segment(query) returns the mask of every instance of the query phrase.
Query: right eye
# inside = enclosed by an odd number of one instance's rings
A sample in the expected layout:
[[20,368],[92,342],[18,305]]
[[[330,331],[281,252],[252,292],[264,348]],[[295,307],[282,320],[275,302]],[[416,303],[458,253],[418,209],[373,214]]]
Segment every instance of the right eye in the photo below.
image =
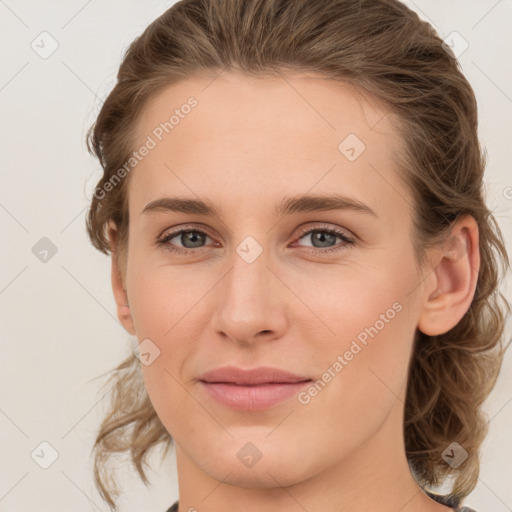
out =
[[[165,247],[168,250],[185,255],[195,251],[197,249],[202,249],[202,247],[196,244],[204,243],[206,238],[209,238],[208,234],[201,230],[194,228],[195,229],[190,228],[186,229],[182,228],[182,229],[177,230],[166,233],[163,237],[158,240],[158,244]],[[189,244],[192,246],[178,247],[175,242],[170,241],[176,238],[178,243],[185,244]]]

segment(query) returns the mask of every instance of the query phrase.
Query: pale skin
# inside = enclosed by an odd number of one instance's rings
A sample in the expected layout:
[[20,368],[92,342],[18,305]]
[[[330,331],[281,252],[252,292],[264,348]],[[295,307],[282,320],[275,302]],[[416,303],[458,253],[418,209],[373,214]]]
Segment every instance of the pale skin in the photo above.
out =
[[[411,475],[406,459],[402,429],[408,365],[416,328],[429,335],[441,334],[453,328],[468,310],[475,292],[479,266],[478,229],[473,217],[459,217],[452,230],[453,244],[432,249],[428,267],[419,269],[412,247],[411,195],[396,174],[392,157],[402,144],[384,107],[356,96],[348,86],[303,74],[262,80],[226,71],[213,81],[195,78],[170,86],[153,98],[138,122],[139,146],[160,122],[193,95],[199,103],[131,172],[129,187],[129,230],[127,260],[117,264],[117,229],[111,223],[112,281],[119,319],[127,331],[141,341],[149,338],[162,352],[152,364],[142,367],[146,388],[160,419],[175,441],[179,483],[180,512],[194,508],[199,512],[323,511],[436,512],[450,510],[426,496]],[[372,326],[396,301],[403,307],[325,387],[305,405],[294,397],[260,412],[237,411],[209,399],[196,381],[202,372],[230,364],[245,368],[270,365],[319,380],[365,328]],[[351,210],[297,212],[274,218],[273,210],[285,197],[336,194],[363,202],[377,214]],[[149,202],[168,196],[210,201],[219,212],[218,216],[165,211],[142,212]],[[204,232],[202,244],[177,235],[165,244],[191,251],[186,255],[169,251],[156,240],[183,227]],[[352,162],[337,147],[349,134],[355,134],[367,148]],[[235,250],[250,235],[263,250],[250,264]],[[262,453],[261,459],[249,468],[236,455],[249,441]],[[355,240],[351,245],[336,236],[320,246],[313,237],[328,228],[341,230]],[[335,246],[339,251],[320,252]]]

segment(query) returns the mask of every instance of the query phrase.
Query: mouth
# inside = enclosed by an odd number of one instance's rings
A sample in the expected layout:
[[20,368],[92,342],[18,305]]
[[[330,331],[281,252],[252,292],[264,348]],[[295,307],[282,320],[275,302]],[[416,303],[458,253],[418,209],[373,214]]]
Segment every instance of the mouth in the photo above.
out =
[[295,383],[272,383],[243,385],[231,383],[216,383],[200,381],[202,385],[210,396],[223,405],[239,410],[256,411],[269,408],[294,396],[306,385],[313,381],[309,380]]
[[290,372],[274,368],[262,367],[248,370],[232,367],[224,367],[204,374],[200,377],[199,382],[208,395],[222,405],[238,410],[255,411],[269,408],[292,397],[313,380],[309,377],[294,374]]

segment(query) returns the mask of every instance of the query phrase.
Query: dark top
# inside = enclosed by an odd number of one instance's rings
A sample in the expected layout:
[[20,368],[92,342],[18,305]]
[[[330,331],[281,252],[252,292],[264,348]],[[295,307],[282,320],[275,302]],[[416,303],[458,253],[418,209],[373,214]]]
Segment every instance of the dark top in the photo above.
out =
[[[474,509],[464,506],[460,508],[458,502],[454,498],[449,495],[441,496],[443,495],[437,495],[431,492],[424,490],[427,495],[431,497],[434,501],[450,507],[456,512],[476,512]],[[176,502],[176,508],[173,510],[178,511],[177,504],[178,502]]]
[[[474,509],[464,506],[460,508],[455,500],[449,495],[443,496],[434,494],[425,490],[426,494],[431,497],[434,501],[452,508],[456,512],[476,512]],[[177,501],[165,512],[178,512],[178,507],[179,501]],[[183,510],[179,512],[184,512]]]

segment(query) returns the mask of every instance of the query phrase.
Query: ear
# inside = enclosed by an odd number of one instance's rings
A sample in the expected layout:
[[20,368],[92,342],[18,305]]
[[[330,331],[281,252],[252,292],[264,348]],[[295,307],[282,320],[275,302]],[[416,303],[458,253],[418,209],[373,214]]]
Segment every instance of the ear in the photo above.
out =
[[425,334],[431,336],[444,334],[457,325],[468,310],[474,297],[480,265],[479,238],[478,226],[473,216],[465,215],[458,218],[454,223],[451,230],[451,235],[441,249],[434,262],[435,266],[428,278],[423,299],[418,325],[418,329]]
[[112,287],[117,308],[117,315],[119,320],[127,332],[133,335],[136,334],[133,321],[128,302],[127,295],[124,283],[123,269],[120,269],[118,247],[118,232],[117,227],[113,221],[109,221],[108,226],[108,235],[111,252],[111,277]]

